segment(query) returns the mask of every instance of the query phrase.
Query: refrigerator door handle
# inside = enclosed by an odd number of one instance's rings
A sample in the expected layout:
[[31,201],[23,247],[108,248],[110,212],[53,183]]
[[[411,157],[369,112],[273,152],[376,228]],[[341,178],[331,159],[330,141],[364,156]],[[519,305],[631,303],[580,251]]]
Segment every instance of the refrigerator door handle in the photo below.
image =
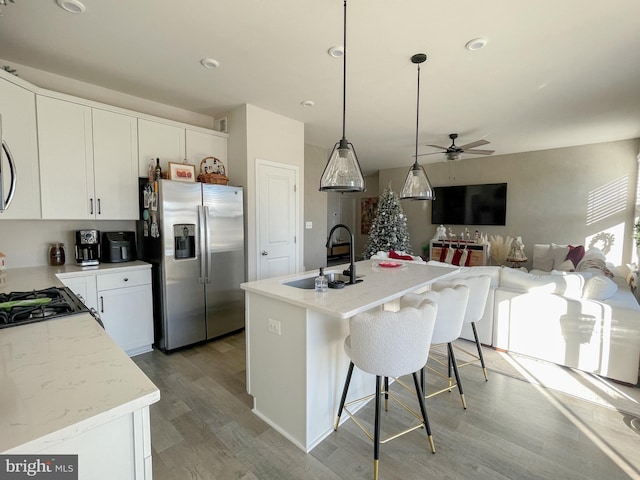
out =
[[211,270],[211,261],[210,242],[211,234],[209,220],[209,207],[204,205],[205,233],[205,239],[204,250],[206,270],[205,271],[205,283],[211,283],[211,277],[212,279]]
[[207,266],[205,254],[206,250],[205,245],[206,245],[205,234],[205,220],[206,216],[203,206],[198,206],[197,209],[198,222],[198,226],[199,258],[200,262],[199,283],[206,283],[206,278]]

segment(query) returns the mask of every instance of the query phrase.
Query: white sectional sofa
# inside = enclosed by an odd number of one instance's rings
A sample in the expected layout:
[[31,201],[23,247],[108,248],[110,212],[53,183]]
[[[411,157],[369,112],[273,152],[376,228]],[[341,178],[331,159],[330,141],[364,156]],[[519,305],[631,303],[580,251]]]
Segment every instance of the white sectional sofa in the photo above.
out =
[[[499,349],[518,353],[632,384],[637,384],[640,359],[640,307],[623,277],[609,277],[591,267],[580,272],[554,271],[549,272],[533,271],[529,273],[507,267],[484,266],[480,267],[462,267],[456,276],[462,277],[488,274],[491,278],[492,284],[484,317],[477,325],[481,343]],[[463,332],[463,337],[472,340],[473,336],[470,328]],[[545,252],[541,245],[535,252]],[[440,261],[427,263],[442,265]]]

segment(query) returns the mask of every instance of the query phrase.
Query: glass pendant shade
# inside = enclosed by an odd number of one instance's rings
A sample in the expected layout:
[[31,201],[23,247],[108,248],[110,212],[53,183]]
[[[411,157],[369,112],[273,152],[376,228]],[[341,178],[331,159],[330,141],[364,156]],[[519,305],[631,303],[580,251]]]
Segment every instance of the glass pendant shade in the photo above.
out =
[[400,195],[400,199],[417,200],[432,200],[435,198],[433,189],[422,166],[415,162],[408,172],[405,182]]
[[427,60],[426,54],[416,54],[411,57],[412,63],[416,64],[418,73],[417,80],[417,94],[415,148],[415,161],[408,173],[400,195],[400,199],[417,200],[434,200],[435,196],[434,192],[423,167],[418,164],[418,146],[419,124],[420,86],[420,64]]
[[356,154],[352,144],[343,138],[334,147],[328,161],[321,178],[320,187],[320,191],[351,192],[363,192],[365,188],[364,180]]
[[345,136],[346,124],[346,56],[347,52],[346,43],[347,40],[346,29],[347,0],[344,0],[344,10],[343,33],[344,38],[343,49],[343,89],[342,118],[342,138],[334,146],[320,180],[320,191],[347,192],[365,192],[365,183],[355,150],[352,144],[347,141]]

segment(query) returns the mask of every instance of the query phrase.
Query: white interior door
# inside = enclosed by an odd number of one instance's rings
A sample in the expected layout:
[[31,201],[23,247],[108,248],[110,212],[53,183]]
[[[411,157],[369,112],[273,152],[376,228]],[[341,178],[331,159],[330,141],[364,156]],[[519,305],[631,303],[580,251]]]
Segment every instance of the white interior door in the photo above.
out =
[[297,211],[298,207],[296,188],[296,184],[298,173],[296,168],[288,165],[258,160],[256,164],[257,242],[257,278],[261,279],[295,272],[298,264],[298,248],[296,242],[296,233],[298,229]]

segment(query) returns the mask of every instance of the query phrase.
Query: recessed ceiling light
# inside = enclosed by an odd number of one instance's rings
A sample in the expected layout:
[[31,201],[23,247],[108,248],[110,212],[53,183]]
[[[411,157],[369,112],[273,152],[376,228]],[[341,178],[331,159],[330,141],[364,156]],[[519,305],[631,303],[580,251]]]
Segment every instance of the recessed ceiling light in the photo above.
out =
[[85,12],[86,9],[85,5],[78,0],[57,0],[58,5],[66,11],[70,13],[78,14]]
[[210,58],[205,58],[200,61],[200,62],[205,68],[212,69],[218,68],[220,64],[217,60]]
[[304,107],[308,107],[306,108],[312,107],[315,105],[314,101],[310,100],[304,100],[306,101],[302,101],[301,104]]
[[479,50],[480,49],[487,45],[487,40],[484,38],[474,38],[466,43],[465,48],[471,51]]
[[344,54],[344,50],[343,46],[333,46],[328,50],[328,54],[333,57],[336,58],[341,58]]

